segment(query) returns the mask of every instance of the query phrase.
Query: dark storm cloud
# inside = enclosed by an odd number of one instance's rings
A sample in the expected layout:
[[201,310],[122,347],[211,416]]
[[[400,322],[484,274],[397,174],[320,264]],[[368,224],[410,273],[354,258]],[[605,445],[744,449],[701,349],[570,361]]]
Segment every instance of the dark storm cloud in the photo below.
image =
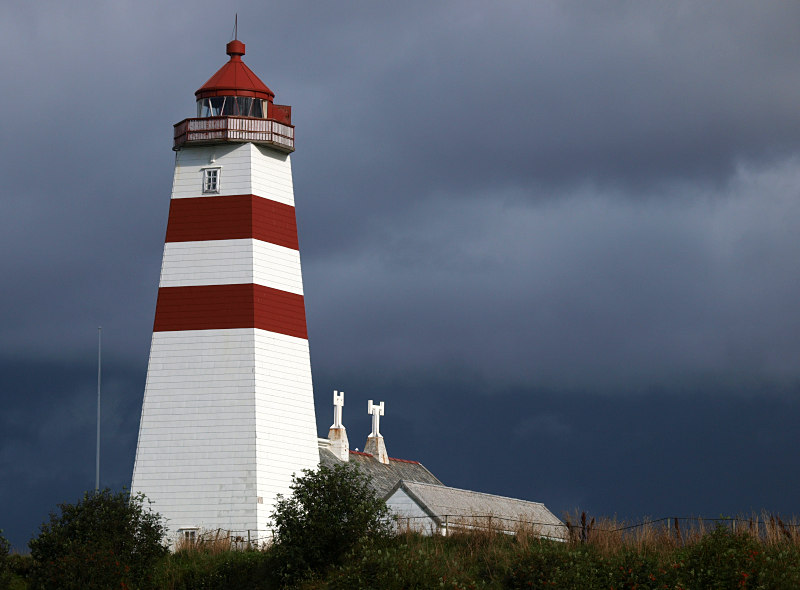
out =
[[442,200],[413,210],[414,223],[385,227],[372,250],[311,263],[307,271],[321,279],[308,295],[312,337],[318,365],[366,367],[398,374],[431,371],[445,363],[467,368],[494,387],[534,385],[562,391],[640,392],[655,389],[704,389],[721,386],[744,392],[767,380],[772,390],[795,390],[800,381],[793,359],[800,353],[797,331],[800,315],[795,304],[798,282],[796,227],[800,222],[796,191],[783,185],[788,177],[800,181],[795,160],[785,163],[777,184],[770,173],[742,169],[723,193],[685,195],[677,200],[646,200],[638,205],[601,193],[580,192],[534,206],[523,200],[506,199],[501,206],[483,201]]
[[[2,476],[0,487],[0,522],[5,534],[18,550],[22,550],[29,539],[59,502],[75,502],[85,490],[93,488],[95,476],[96,365],[89,361],[52,362],[32,359],[0,362],[3,410],[0,414],[0,472]],[[143,389],[146,359],[125,360],[122,364],[112,357],[104,362],[103,411],[101,462],[102,484],[119,488],[130,485],[141,400],[134,392]]]
[[[487,398],[481,385],[415,375],[401,383],[379,377],[360,382],[357,375],[347,382],[353,386],[346,396],[345,419],[351,446],[362,446],[370,430],[369,419],[356,402],[357,392],[370,384],[391,393],[380,427],[390,456],[418,458],[447,485],[516,497],[542,500],[558,515],[577,509],[633,521],[648,516],[731,515],[763,510],[794,513],[794,491],[800,483],[787,453],[797,436],[798,398],[679,395],[674,394],[613,398],[591,394],[564,397],[552,391],[511,389]],[[330,426],[330,413],[317,422]]]
[[[340,128],[361,156],[366,182],[372,184],[374,167],[392,167],[396,187],[379,187],[405,193],[406,199],[425,198],[430,190],[470,187],[529,186],[535,182],[571,183],[588,179],[635,184],[688,176],[725,178],[740,157],[761,155],[797,147],[798,126],[793,115],[800,88],[793,58],[799,47],[792,27],[798,8],[787,6],[753,16],[751,6],[731,4],[704,9],[677,4],[664,8],[626,3],[602,11],[580,4],[518,5],[500,11],[489,5],[472,5],[468,10],[432,10],[416,23],[419,13],[409,8],[381,27],[385,55],[368,61],[369,100],[358,82],[346,76],[334,82],[333,91],[322,93],[340,108],[330,110],[330,143],[341,146]],[[376,32],[366,27],[354,33],[366,49]]]
[[[352,26],[339,44],[346,50],[342,65],[321,72],[318,87],[296,98],[301,103],[314,95],[324,105],[309,126],[305,161],[329,181],[323,186],[306,185],[302,174],[296,181],[309,209],[322,213],[302,237],[307,251],[313,254],[349,246],[358,251],[371,246],[369,228],[394,225],[410,202],[432,200],[455,191],[460,198],[496,200],[499,191],[515,190],[532,200],[558,198],[562,188],[588,183],[620,188],[620,196],[639,200],[651,187],[685,181],[724,185],[743,159],[757,162],[794,153],[800,136],[795,111],[800,85],[793,59],[798,46],[786,6],[752,16],[747,5],[728,4],[716,10],[680,5],[665,9],[624,4],[596,13],[582,3],[500,9],[475,5],[471,10],[433,10],[420,19],[417,10],[400,10],[375,28]],[[681,190],[661,191],[664,198],[674,197]]]
[[[233,6],[210,3],[7,3],[0,5],[0,49],[6,104],[0,135],[0,226],[2,417],[0,452],[5,483],[0,488],[5,507],[19,502],[25,522],[0,511],[0,523],[19,546],[56,501],[70,500],[91,484],[96,326],[103,324],[110,397],[119,399],[104,415],[110,485],[123,485],[130,476],[170,191],[172,124],[194,113],[193,93],[221,64],[236,9],[249,64],[293,111],[298,140],[293,164],[320,433],[327,429],[330,388],[346,389],[354,447],[369,428],[362,406],[369,397],[386,399],[389,453],[422,460],[450,484],[546,501],[557,510],[589,505],[605,512],[690,510],[790,509],[769,470],[789,461],[798,387],[798,201],[800,6],[789,3],[432,3],[262,4],[243,1]],[[681,505],[665,477],[695,481],[715,462],[714,485]],[[509,443],[545,449],[546,460],[518,479]],[[734,486],[737,466],[757,461],[764,487]],[[750,448],[736,445],[738,428],[754,432]],[[776,426],[751,428],[747,415]],[[633,478],[630,466],[649,475]]]

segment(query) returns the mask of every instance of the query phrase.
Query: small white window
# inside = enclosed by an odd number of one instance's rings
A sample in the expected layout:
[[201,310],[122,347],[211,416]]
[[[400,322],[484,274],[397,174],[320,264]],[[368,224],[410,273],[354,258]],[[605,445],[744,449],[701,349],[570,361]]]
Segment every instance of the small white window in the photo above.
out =
[[207,168],[203,170],[203,194],[209,194],[219,193],[220,172],[220,168]]
[[191,527],[193,528],[182,528],[178,530],[178,535],[179,543],[194,544],[197,540],[197,528]]

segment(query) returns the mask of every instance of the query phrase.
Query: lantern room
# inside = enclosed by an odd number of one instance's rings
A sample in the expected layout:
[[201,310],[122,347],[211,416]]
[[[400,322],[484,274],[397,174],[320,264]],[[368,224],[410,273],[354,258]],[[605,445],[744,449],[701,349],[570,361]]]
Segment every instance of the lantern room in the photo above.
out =
[[236,39],[226,44],[226,52],[231,58],[195,93],[197,107],[196,118],[186,119],[175,125],[175,141],[173,149],[178,150],[188,145],[235,142],[250,142],[269,145],[283,152],[294,152],[294,128],[291,122],[291,106],[277,105],[273,102],[274,94],[242,60],[245,50],[245,44]]

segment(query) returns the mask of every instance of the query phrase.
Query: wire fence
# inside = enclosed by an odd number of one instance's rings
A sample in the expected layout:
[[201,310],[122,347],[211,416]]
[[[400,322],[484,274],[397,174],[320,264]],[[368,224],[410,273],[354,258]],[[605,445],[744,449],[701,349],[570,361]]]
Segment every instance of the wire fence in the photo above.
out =
[[444,514],[433,517],[429,516],[395,516],[396,526],[396,532],[419,532],[427,534],[435,534],[446,535],[456,532],[483,531],[513,534],[524,530],[539,536],[561,540],[566,538],[566,525],[558,521],[537,522],[529,519],[513,518],[489,514],[485,515]]
[[564,522],[538,521],[521,518],[500,517],[495,515],[468,515],[449,514],[434,516],[410,516],[396,517],[399,532],[410,531],[445,535],[458,531],[482,530],[509,533],[525,532],[557,540],[587,542],[600,535],[616,535],[621,540],[646,534],[672,538],[679,544],[698,537],[721,525],[734,533],[747,533],[764,541],[781,539],[800,542],[800,523],[794,520],[786,522],[776,515],[766,515],[747,517],[701,517],[673,516],[642,520],[633,524],[620,523],[615,520],[601,520],[589,519],[584,511],[579,517],[565,517]]
[[[523,533],[552,540],[588,543],[603,537],[607,540],[612,537],[622,542],[651,538],[669,539],[677,545],[685,544],[720,526],[734,533],[746,533],[765,542],[788,541],[800,544],[800,523],[795,520],[785,521],[777,515],[766,514],[750,517],[699,517],[671,516],[644,520],[630,524],[604,519],[599,521],[588,518],[585,512],[578,516],[565,517],[563,521],[538,521],[529,519],[505,517],[490,514],[480,515],[447,514],[434,516],[394,516],[396,533],[416,532],[424,534],[446,535],[468,532],[488,532],[510,534]],[[273,542],[274,530],[178,530],[175,549],[197,548],[231,550],[266,547]]]
[[186,549],[201,549],[214,551],[239,550],[261,548],[271,543],[274,535],[272,530],[256,530],[252,529],[240,530],[229,530],[220,528],[215,530],[187,529],[178,529],[175,541],[175,549],[179,551]]

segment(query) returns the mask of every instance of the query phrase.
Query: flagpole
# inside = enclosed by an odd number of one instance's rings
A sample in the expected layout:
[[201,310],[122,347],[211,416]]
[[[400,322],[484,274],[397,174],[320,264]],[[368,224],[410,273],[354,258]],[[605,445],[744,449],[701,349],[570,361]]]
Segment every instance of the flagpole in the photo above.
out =
[[100,470],[100,430],[101,408],[101,359],[102,337],[102,327],[98,327],[98,361],[97,384],[97,420],[96,443],[96,468],[95,491],[99,492]]

